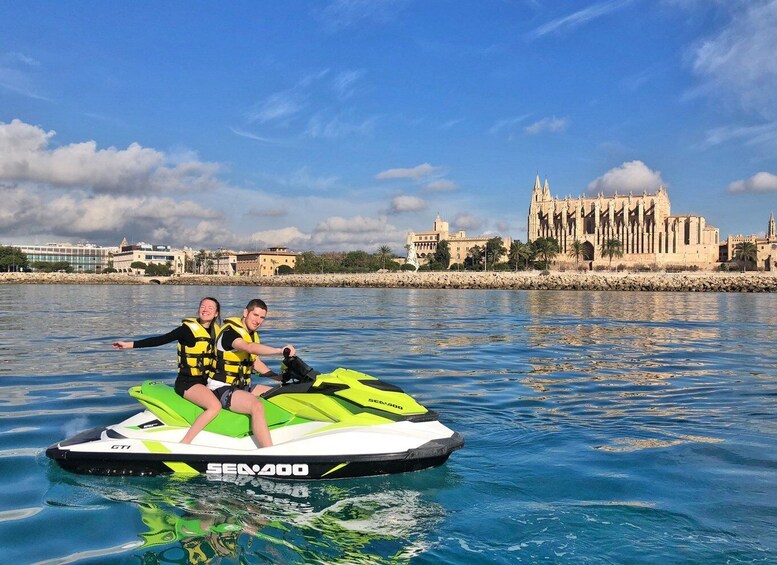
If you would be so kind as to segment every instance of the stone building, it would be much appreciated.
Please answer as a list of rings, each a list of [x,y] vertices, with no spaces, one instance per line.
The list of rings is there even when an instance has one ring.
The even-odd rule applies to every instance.
[[[769,220],[765,238],[754,235],[730,235],[720,246],[720,262],[730,262],[735,260],[737,251],[737,244],[747,241],[754,243],[757,249],[757,259],[756,261],[758,270],[772,271],[777,270],[777,229],[775,225],[774,213],[772,212]]]
[[[296,267],[296,260],[299,253],[289,251],[284,247],[274,247],[269,249],[255,252],[242,253],[238,253],[236,257],[236,270],[238,275],[251,276],[272,276],[277,274],[279,266],[286,265],[293,269]]]
[[[475,246],[484,247],[488,241],[497,235],[491,235],[467,236],[465,231],[450,232],[449,223],[442,220],[438,213],[434,223],[433,230],[424,232],[409,232],[406,240],[408,245],[413,244],[420,264],[427,264],[437,249],[438,244],[442,241],[448,241],[450,254],[450,264],[463,263],[469,253]],[[501,260],[502,262],[506,261],[512,241],[511,237],[503,237],[505,253]]]
[[[556,260],[563,262],[570,260],[568,253],[573,241],[583,242],[583,259],[590,267],[611,262],[601,254],[605,242],[614,239],[620,241],[623,257],[613,259],[616,264],[655,266],[677,265],[687,267],[695,265],[707,269],[714,268],[719,256],[719,229],[707,225],[704,217],[693,215],[672,215],[667,190],[662,186],[653,194],[605,196],[601,194],[594,197],[560,198],[551,196],[547,179],[542,186],[538,175],[532,191],[528,219],[528,242],[541,238],[555,238],[561,250]]]

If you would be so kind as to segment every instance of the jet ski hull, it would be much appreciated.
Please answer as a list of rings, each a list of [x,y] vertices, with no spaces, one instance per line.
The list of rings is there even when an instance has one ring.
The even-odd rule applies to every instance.
[[[85,431],[49,447],[45,454],[64,469],[79,474],[145,476],[173,473],[216,476],[251,476],[289,480],[333,479],[382,475],[415,471],[444,464],[452,452],[463,446],[463,437],[435,420],[405,421],[366,427],[331,427],[328,423],[314,422],[283,428],[272,432],[281,442],[269,448],[257,448],[251,437],[229,438],[205,431],[200,434],[197,444],[185,445],[179,442],[187,428],[169,426],[158,420],[152,412],[145,411],[115,425]]]
[[[340,458],[328,456],[298,456],[224,455],[215,460],[205,455],[184,455],[150,454],[142,456],[137,454],[118,454],[106,460],[100,453],[72,452],[53,445],[45,453],[65,470],[80,474],[133,476],[149,476],[173,473],[191,474],[253,476],[289,480],[337,479],[383,475],[416,471],[438,466],[446,462],[451,452],[461,446],[462,442],[453,436],[449,441],[435,440],[432,444],[404,453],[354,456]]]

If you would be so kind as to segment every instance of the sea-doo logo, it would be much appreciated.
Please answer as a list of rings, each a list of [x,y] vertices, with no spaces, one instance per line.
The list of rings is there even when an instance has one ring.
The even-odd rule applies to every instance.
[[[269,463],[262,465],[250,465],[242,463],[209,463],[206,472],[210,474],[244,475],[257,476],[308,476],[309,469],[307,464],[275,464]]]
[[[402,407],[398,405],[383,401],[378,399],[373,399],[371,398],[367,401],[371,402],[388,406],[396,409],[401,411]]]

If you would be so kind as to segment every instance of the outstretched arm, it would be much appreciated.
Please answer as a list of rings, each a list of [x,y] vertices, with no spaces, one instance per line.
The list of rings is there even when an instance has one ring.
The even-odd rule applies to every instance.
[[[190,346],[195,343],[194,336],[188,326],[182,325],[165,334],[134,341],[117,341],[113,342],[112,347],[117,350],[124,349],[155,347],[177,341],[183,342],[186,345]]]
[[[283,354],[283,350],[287,348],[290,350],[290,355],[293,356],[296,354],[296,350],[292,345],[288,344],[280,348],[272,347],[264,344],[250,343],[247,342],[241,338],[237,338],[232,343],[232,348],[256,355],[278,355]]]

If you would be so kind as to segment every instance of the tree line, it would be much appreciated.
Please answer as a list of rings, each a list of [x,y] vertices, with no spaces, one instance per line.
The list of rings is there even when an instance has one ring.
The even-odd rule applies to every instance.
[[[435,251],[419,269],[423,271],[462,270],[507,270],[550,269],[552,263],[561,252],[558,241],[553,238],[539,238],[526,244],[516,239],[506,251],[502,237],[495,237],[488,240],[484,245],[471,248],[461,263],[451,263],[450,243],[444,240],[439,243]],[[383,244],[374,254],[364,251],[333,252],[317,253],[309,250],[298,255],[295,268],[284,265],[278,267],[278,274],[301,273],[356,273],[381,271],[415,270],[413,266],[397,262],[390,247]],[[66,261],[55,262],[29,261],[26,255],[18,247],[0,246],[0,272],[28,271],[49,272],[72,272],[72,266]],[[222,251],[208,252],[203,249],[186,261],[185,270],[192,273],[213,274],[214,268],[225,255]],[[758,250],[756,243],[745,241],[736,244],[734,257],[741,270],[756,270]],[[166,276],[172,274],[172,266],[137,261],[130,264],[131,268],[143,270],[147,276]],[[624,253],[621,242],[615,238],[603,242],[599,254],[608,260],[611,268],[613,258],[622,257]],[[577,264],[585,258],[584,242],[577,240],[568,245],[567,256]],[[117,272],[111,265],[102,273]],[[721,264],[721,268],[729,267],[725,264]]]

